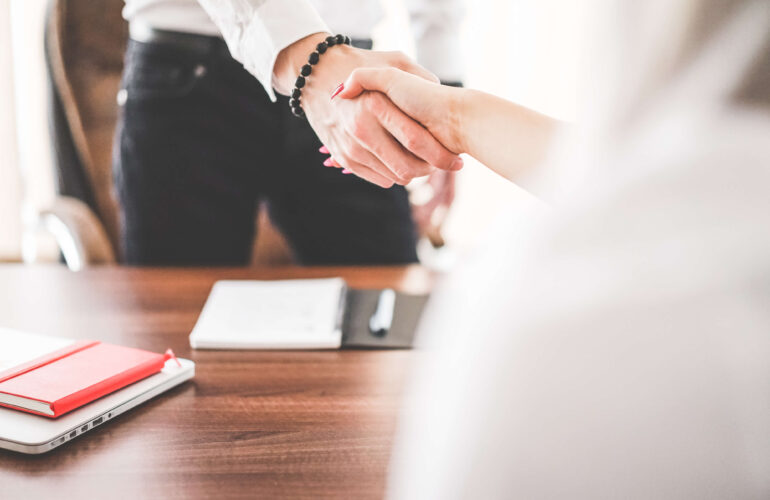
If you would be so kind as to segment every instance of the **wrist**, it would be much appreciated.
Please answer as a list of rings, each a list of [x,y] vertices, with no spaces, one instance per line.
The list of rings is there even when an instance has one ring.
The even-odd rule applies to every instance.
[[[470,113],[473,108],[470,103],[474,90],[470,89],[455,87],[444,87],[448,95],[448,119],[451,131],[451,146],[448,148],[457,154],[469,153],[469,147],[468,140],[469,134],[467,129],[470,121]]]
[[[317,65],[313,66],[313,71],[303,89],[303,98],[310,101],[317,97],[328,100],[335,88],[345,81],[345,80],[355,68],[365,65],[361,56],[362,50],[346,45],[336,45],[327,50]]]
[[[281,94],[290,94],[302,66],[307,63],[308,56],[314,51],[317,44],[323,41],[331,33],[325,32],[319,32],[307,36],[295,42],[281,50],[276,59],[273,71],[274,88]]]

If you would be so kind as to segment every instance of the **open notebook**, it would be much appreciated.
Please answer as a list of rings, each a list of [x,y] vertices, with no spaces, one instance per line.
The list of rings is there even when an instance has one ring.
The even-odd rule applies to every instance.
[[[341,346],[346,284],[342,278],[322,279],[269,281],[218,281],[214,286],[190,336],[191,347],[199,349],[335,349]]]

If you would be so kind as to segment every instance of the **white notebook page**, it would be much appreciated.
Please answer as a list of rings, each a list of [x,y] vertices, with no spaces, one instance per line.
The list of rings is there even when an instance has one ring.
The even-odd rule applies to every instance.
[[[23,332],[4,328],[0,328],[0,372],[4,371],[35,359],[67,346],[75,342],[71,339],[46,336],[42,335]]]
[[[345,281],[339,278],[326,279],[269,281],[219,281],[214,286],[190,337],[191,346],[195,348],[229,349],[248,348],[274,349],[309,348],[338,348],[341,342],[341,301],[345,288]]]

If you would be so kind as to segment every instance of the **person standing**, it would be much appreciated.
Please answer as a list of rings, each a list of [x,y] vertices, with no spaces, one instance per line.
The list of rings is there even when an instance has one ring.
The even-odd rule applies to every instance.
[[[114,151],[115,182],[122,209],[123,259],[133,265],[243,265],[249,262],[260,200],[266,200],[270,217],[283,234],[300,264],[395,264],[416,262],[416,233],[406,190],[380,173],[401,169],[408,174],[397,178],[406,183],[411,175],[436,171],[435,166],[456,171],[458,159],[402,113],[397,118],[415,131],[412,151],[394,142],[393,150],[373,156],[353,134],[345,134],[343,119],[367,113],[366,107],[331,108],[328,92],[358,66],[396,66],[430,79],[430,73],[398,53],[371,51],[371,31],[381,17],[378,0],[252,0],[238,3],[226,0],[127,0],[123,13],[131,28],[119,101],[121,106]],[[461,12],[456,0],[410,0],[409,8],[420,61],[450,84],[460,84],[461,71],[456,60],[458,27]],[[302,105],[308,120],[292,116],[288,95],[299,68],[316,45],[330,34],[326,24],[352,38],[353,47],[331,47],[316,67],[310,85],[303,90]],[[342,175],[339,170],[321,166],[325,159],[317,133],[335,154],[333,158],[358,175]],[[443,175],[446,180],[436,194],[452,189],[453,176]],[[371,132],[383,133],[385,127],[374,125]]]

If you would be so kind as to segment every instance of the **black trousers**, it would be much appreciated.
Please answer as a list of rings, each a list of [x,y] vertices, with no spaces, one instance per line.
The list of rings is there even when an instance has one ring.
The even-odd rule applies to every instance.
[[[285,235],[299,264],[394,264],[416,262],[416,234],[405,189],[399,185],[386,190],[358,178],[321,165],[326,156],[317,151],[321,145],[307,121],[292,117],[285,97],[273,104],[258,81],[230,56],[222,41],[214,38],[198,37],[205,42],[191,47],[163,43],[130,41],[127,50],[120,100],[123,104],[116,133],[114,153],[115,184],[122,209],[123,256],[126,263],[137,265],[243,265],[249,262],[255,231],[255,222],[260,200],[266,200],[271,219]]]

